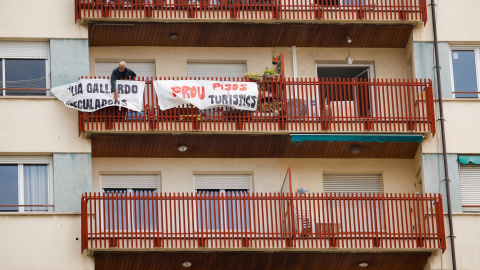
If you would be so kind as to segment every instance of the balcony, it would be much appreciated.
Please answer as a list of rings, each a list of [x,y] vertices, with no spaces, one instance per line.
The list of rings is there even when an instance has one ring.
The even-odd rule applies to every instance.
[[[182,21],[191,20],[216,21],[234,21],[255,22],[264,21],[317,22],[321,20],[334,22],[363,21],[397,21],[414,23],[427,21],[426,0],[311,0],[307,1],[301,0],[212,0],[200,0],[196,1],[180,0],[75,0],[75,20],[83,21],[103,19],[126,20]]]
[[[341,193],[317,194],[263,193],[145,193],[135,194],[89,193],[83,195],[81,206],[82,250],[96,251],[125,251],[138,249],[162,251],[177,250],[201,251],[234,249],[239,250],[260,250],[309,249],[313,250],[326,249],[368,250],[372,249],[427,252],[446,248],[442,203],[441,195],[416,194],[361,194]]]
[[[163,111],[157,107],[158,101],[151,81],[157,78],[142,78],[146,83],[143,112],[128,111],[125,109],[121,112],[114,106],[91,113],[79,112],[79,132],[90,134],[106,133],[105,134],[119,133],[147,134],[153,132],[193,134],[236,134],[240,133],[253,135],[257,134],[284,135],[295,133],[327,133],[331,132],[354,133],[430,133],[435,134],[435,124],[432,86],[431,81],[403,79],[278,79],[267,82],[259,82],[258,107],[256,112],[230,110],[226,108],[218,108],[202,110],[189,106],[184,106]],[[240,79],[215,79],[221,81],[236,80]]]

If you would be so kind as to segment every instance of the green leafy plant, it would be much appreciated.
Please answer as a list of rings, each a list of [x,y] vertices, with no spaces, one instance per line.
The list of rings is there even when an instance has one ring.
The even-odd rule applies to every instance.
[[[259,73],[252,72],[248,72],[243,74],[244,77],[250,79],[252,81],[260,81],[261,79],[261,77]]]
[[[273,113],[276,115],[278,115],[282,109],[282,105],[281,101],[273,100],[270,102],[260,102],[257,106],[257,110],[258,112],[269,113]]]
[[[264,71],[263,70],[263,74],[268,76],[270,75],[274,75],[276,73],[275,69],[273,69],[266,67]]]

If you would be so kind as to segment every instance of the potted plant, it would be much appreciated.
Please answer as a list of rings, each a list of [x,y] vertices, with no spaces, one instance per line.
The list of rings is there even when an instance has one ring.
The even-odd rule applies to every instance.
[[[262,77],[261,77],[259,73],[252,72],[248,72],[243,74],[244,78],[248,80],[247,81],[257,82],[261,80]]]
[[[257,115],[270,115],[277,116],[281,114],[282,108],[282,104],[280,100],[274,99],[273,100],[269,102],[265,101],[259,102],[257,106]]]

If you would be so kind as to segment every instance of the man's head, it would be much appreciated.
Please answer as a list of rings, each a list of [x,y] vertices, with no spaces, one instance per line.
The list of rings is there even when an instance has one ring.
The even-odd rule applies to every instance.
[[[119,71],[122,72],[125,70],[126,66],[126,62],[125,61],[121,61],[119,64]]]

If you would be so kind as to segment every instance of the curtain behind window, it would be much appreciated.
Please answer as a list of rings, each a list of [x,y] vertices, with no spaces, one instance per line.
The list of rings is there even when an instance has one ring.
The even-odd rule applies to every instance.
[[[47,165],[24,165],[24,205],[48,205],[48,172]],[[48,211],[48,207],[25,207],[25,212]]]

